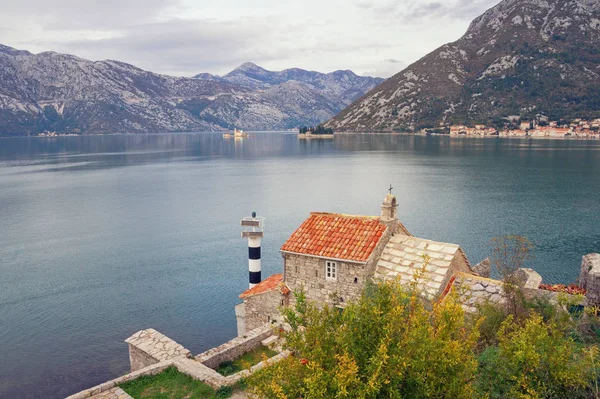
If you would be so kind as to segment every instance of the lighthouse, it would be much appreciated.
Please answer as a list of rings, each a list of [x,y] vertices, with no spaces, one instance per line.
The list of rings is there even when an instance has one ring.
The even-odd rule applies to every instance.
[[[243,217],[241,221],[242,231],[242,238],[247,238],[248,242],[249,287],[250,288],[261,282],[261,240],[264,235],[264,227],[265,217],[257,217],[256,212],[252,212],[252,217]]]

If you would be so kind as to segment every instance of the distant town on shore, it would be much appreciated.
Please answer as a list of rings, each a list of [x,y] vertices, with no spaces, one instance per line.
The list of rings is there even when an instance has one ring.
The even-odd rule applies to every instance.
[[[562,120],[558,121],[549,121],[547,117],[541,116],[533,120],[516,122],[511,123],[509,127],[504,129],[499,129],[481,124],[476,124],[472,127],[464,125],[441,126],[437,128],[426,128],[419,131],[420,134],[448,134],[451,136],[482,136],[515,137],[550,138],[575,138],[600,139],[600,118],[592,120],[587,120],[580,118],[569,121]]]

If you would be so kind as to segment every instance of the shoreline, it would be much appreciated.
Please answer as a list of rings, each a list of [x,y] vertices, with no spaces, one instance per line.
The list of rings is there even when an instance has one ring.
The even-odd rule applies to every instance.
[[[600,142],[600,138],[592,137],[556,137],[534,136],[510,136],[488,135],[461,135],[439,134],[404,133],[394,132],[335,132],[335,136],[367,135],[380,136],[416,136],[425,137],[429,136],[434,137],[442,137],[464,139],[471,139],[475,138],[480,139],[507,139],[530,140],[563,140],[586,141]]]

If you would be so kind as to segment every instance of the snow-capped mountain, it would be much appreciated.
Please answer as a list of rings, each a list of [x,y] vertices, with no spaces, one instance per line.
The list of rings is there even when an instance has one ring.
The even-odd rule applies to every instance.
[[[479,123],[501,125],[509,115],[527,119],[541,113],[553,119],[583,117],[600,117],[600,0],[504,0],[474,20],[463,37],[434,51],[375,88],[326,124],[338,130],[365,131],[402,131],[443,124],[470,124]]]
[[[353,83],[344,84],[334,79],[330,85],[323,84],[322,88],[290,79],[282,81],[278,84],[267,84],[260,88],[209,74],[202,74],[195,78],[175,77],[148,72],[128,64],[112,60],[94,62],[70,55],[47,52],[36,54],[0,45],[0,135],[26,135],[48,130],[62,132],[98,133],[127,132],[210,131],[237,128],[270,130],[296,127],[305,124],[315,124],[328,119],[352,101],[348,95],[353,90],[363,94],[377,83],[377,79],[356,77]],[[341,90],[343,98],[332,98]]]

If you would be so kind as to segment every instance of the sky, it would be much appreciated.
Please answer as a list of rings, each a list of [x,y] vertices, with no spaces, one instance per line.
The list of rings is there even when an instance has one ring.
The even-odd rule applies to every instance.
[[[244,62],[253,62],[269,70],[279,70],[295,67],[322,72],[349,69],[360,75],[389,77],[445,43],[458,39],[467,29],[471,20],[500,1],[498,0],[209,0],[33,0],[3,0],[0,15],[0,44],[33,52],[52,51],[72,54],[91,60],[113,59],[126,62],[150,71],[179,76],[191,76],[203,72],[223,75]]]

